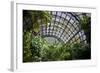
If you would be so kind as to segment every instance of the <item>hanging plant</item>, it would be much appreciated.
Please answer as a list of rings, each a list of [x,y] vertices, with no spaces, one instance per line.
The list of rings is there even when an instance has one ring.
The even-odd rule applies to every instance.
[[[32,16],[32,20],[33,26],[33,32],[34,32],[38,33],[40,30],[40,25],[45,25],[46,27],[51,20],[51,16],[48,11],[31,11],[29,12]]]
[[[81,27],[84,31],[88,31],[90,24],[90,17],[89,16],[83,15],[81,19],[80,20]]]
[[[91,19],[88,15],[87,17],[85,14],[81,17],[83,18],[80,18],[79,24],[80,23],[82,29],[83,29],[86,36],[86,39],[89,44],[90,44],[91,38]]]

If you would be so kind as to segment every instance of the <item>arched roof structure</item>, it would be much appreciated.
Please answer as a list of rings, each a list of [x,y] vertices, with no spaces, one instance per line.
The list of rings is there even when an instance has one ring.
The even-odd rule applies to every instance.
[[[41,24],[41,28],[40,35],[45,38],[46,37],[52,37],[61,41],[65,43],[69,42],[72,43],[79,42],[79,43],[84,41],[85,43],[86,41],[86,37],[83,30],[81,28],[79,21],[83,14],[84,15],[84,14],[85,13],[73,12],[68,12],[54,11],[50,11],[49,13],[51,14],[52,18],[51,22],[47,24],[49,25],[47,27],[42,25]],[[90,16],[90,14],[86,13],[88,14],[85,14],[86,15]]]

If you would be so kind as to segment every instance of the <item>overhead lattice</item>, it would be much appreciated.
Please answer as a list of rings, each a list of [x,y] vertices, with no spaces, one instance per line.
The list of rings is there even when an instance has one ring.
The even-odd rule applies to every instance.
[[[64,43],[68,42],[72,43],[79,42],[84,42],[82,41],[86,42],[86,35],[85,37],[84,32],[81,28],[79,23],[79,19],[83,16],[81,15],[84,15],[84,13],[72,12],[63,12],[57,11],[53,11],[49,13],[52,15],[52,19],[50,23],[49,22],[47,27],[42,25],[41,24],[41,28],[40,35],[44,37],[52,37],[59,40],[64,42]],[[91,15],[87,13],[88,17],[89,16]]]

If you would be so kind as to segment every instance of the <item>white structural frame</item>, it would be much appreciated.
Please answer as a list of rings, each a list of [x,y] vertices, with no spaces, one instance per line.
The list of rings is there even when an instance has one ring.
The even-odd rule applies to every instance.
[[[96,19],[97,21],[96,16],[96,8],[94,7],[83,7],[73,6],[57,5],[51,5],[39,4],[35,4],[32,2],[11,2],[11,13],[12,11],[11,15],[12,13],[11,21],[12,19],[11,23],[12,27],[11,25],[12,30],[11,35],[12,40],[11,43],[12,44],[11,49],[12,47],[11,52],[11,70],[14,71],[31,71],[38,70],[53,69],[71,67],[76,67],[91,66],[95,66],[97,63],[97,57],[95,56],[97,56],[96,52],[97,54],[96,48],[97,50],[96,44],[96,40],[95,42],[96,37],[94,36],[96,31],[96,25],[97,25],[96,21],[97,23]],[[22,29],[23,25],[22,16],[22,11],[23,9],[30,10],[43,10],[58,11],[67,11],[74,12],[72,11],[77,12],[87,12],[91,13],[91,59],[89,60],[83,60],[65,61],[45,62],[41,62],[27,63],[23,63],[22,58],[23,58],[22,53],[23,48],[22,47]]]

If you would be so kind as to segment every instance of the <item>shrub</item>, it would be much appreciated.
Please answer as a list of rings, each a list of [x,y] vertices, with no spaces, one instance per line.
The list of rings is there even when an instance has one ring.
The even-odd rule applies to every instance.
[[[39,36],[34,36],[31,41],[32,45],[30,46],[32,46],[30,50],[32,55],[31,54],[31,58],[32,62],[45,61],[55,61],[70,60],[85,59],[90,59],[91,55],[91,51],[89,45],[84,43],[78,43],[74,44],[66,43],[59,43],[61,42],[57,43],[51,45],[44,39]]]
[[[91,57],[91,50],[88,44],[80,43],[75,43],[77,44],[73,44],[71,48],[72,59],[90,59]]]
[[[31,33],[29,32],[24,32],[23,35],[23,62],[31,62],[32,60],[32,56],[30,48],[31,48]]]
[[[32,51],[31,49],[32,53],[33,56],[34,60],[35,61],[52,61],[63,60],[70,59],[70,55],[68,45],[66,45],[63,43],[56,43],[52,45],[48,44],[48,42],[44,39],[40,37],[36,36],[37,37],[33,37],[32,42]]]

